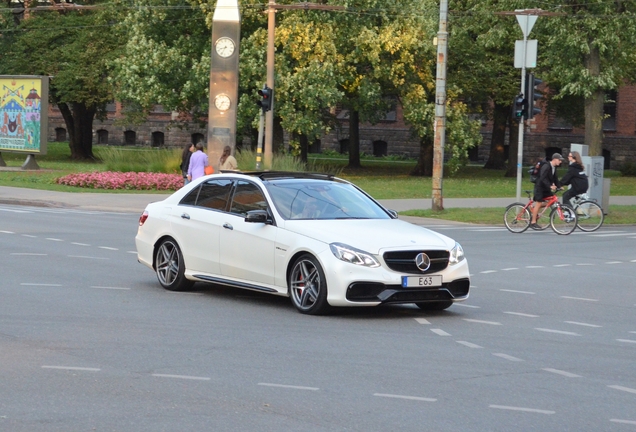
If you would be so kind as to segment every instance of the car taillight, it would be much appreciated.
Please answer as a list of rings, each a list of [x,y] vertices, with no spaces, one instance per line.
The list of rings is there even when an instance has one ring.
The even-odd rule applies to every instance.
[[[144,211],[140,217],[139,220],[139,226],[142,226],[148,218],[148,211]]]

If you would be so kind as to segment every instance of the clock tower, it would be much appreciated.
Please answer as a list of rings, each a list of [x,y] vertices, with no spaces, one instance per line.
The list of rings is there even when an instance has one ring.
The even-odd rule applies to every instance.
[[[238,0],[218,0],[213,17],[212,32],[211,69],[210,73],[207,152],[210,164],[217,173],[219,169],[219,160],[225,146],[229,145],[234,152],[236,140],[236,121],[237,115],[238,93],[239,44],[240,32],[240,16],[238,6]]]

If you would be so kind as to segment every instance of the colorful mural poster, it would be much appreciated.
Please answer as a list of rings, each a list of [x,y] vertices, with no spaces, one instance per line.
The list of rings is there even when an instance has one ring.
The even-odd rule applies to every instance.
[[[46,150],[48,122],[48,76],[0,76],[0,152],[16,152],[34,154],[46,154]]]

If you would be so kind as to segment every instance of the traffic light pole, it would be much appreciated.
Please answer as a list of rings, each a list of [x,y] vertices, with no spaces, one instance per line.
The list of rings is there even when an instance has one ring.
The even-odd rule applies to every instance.
[[[434,136],[433,161],[432,184],[432,210],[437,211],[444,210],[443,203],[443,173],[446,119],[446,71],[447,41],[448,37],[447,28],[448,0],[441,0],[440,5],[440,11],[439,28],[437,42],[437,61],[436,84],[435,111]]]
[[[521,118],[519,119],[518,136],[517,170],[516,183],[516,201],[520,203],[521,199],[522,173],[523,157],[523,148],[525,125],[525,119],[526,115],[522,114]],[[524,64],[521,69],[521,80],[520,93],[524,93],[525,87],[526,69],[524,60]],[[527,38],[527,34],[524,30],[524,51],[523,58],[526,59]],[[524,94],[524,98],[528,96]]]

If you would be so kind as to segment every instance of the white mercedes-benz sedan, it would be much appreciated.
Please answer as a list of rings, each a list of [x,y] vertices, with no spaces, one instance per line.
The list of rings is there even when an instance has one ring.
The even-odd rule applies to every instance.
[[[470,285],[468,265],[461,245],[444,235],[398,219],[394,211],[388,210],[353,184],[330,175],[285,172],[223,173],[199,178],[162,201],[149,204],[140,217],[136,243],[139,261],[154,270],[159,282],[165,289],[176,291],[188,290],[196,282],[219,284],[291,297],[292,304],[303,314],[321,314],[336,306],[373,306],[386,303],[413,303],[424,310],[442,310],[468,298]]]

